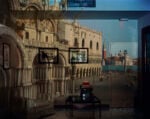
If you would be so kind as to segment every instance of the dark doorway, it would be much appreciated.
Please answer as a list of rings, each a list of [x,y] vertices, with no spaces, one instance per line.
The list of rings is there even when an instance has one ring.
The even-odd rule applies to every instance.
[[[146,26],[148,27],[144,27],[142,30],[142,76],[141,80],[142,86],[142,99],[143,105],[146,110],[148,109],[148,106],[150,102],[149,100],[150,100],[149,92],[150,88],[150,82],[149,78],[150,74],[149,75],[150,71],[150,26]],[[149,112],[148,110],[148,112],[147,115]]]
[[[142,73],[145,78],[146,75],[147,74],[150,72],[150,26],[143,28],[142,31]]]

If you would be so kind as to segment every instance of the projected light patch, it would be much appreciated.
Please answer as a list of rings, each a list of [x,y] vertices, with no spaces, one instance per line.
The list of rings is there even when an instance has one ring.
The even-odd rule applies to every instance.
[[[67,0],[67,6],[70,7],[96,7],[96,0]]]
[[[58,49],[56,48],[39,48],[39,63],[43,63],[41,64],[45,63],[43,64],[48,63],[54,63],[54,64],[58,63]]]
[[[86,48],[70,48],[69,51],[69,62],[72,63],[87,63],[88,61],[88,49]]]

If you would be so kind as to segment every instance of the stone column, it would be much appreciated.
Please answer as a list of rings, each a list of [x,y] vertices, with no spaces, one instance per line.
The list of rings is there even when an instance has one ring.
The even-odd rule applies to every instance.
[[[55,90],[56,88],[54,84],[54,82],[55,84],[54,79],[51,84],[51,88],[52,98],[53,101],[55,94]]]
[[[64,96],[66,93],[66,80],[64,78]]]
[[[76,93],[75,92],[75,80],[76,72],[76,68],[75,64],[73,64],[71,65],[72,69],[71,77],[72,85],[72,94]]]
[[[55,67],[55,78],[57,78],[57,73],[58,75],[57,69],[59,68]]]
[[[62,84],[61,88],[62,86],[61,91],[63,96],[65,92],[65,86],[64,88],[65,82],[64,84],[65,76],[65,67],[60,68],[62,69],[62,73],[61,77],[62,75],[61,81],[62,79],[62,83],[61,86]]]
[[[61,95],[64,95],[64,80],[62,80],[61,83]]]
[[[68,96],[68,80],[66,80],[66,93]]]

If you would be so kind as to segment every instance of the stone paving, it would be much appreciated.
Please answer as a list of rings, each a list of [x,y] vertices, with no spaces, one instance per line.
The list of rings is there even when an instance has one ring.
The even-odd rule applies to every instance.
[[[102,111],[102,115],[101,118],[99,118],[98,112],[95,113],[95,119],[136,119],[134,117],[133,109],[111,109],[109,110]],[[88,111],[89,112],[76,112],[74,113],[74,117],[72,117],[68,116],[68,112],[64,110],[56,110],[56,114],[52,116],[43,118],[46,119],[94,119],[93,113]]]
[[[102,81],[95,82],[94,89],[93,91],[96,96],[101,99],[102,104],[107,104],[111,107],[109,109],[103,110],[102,108],[102,114],[101,119],[136,119],[135,117],[134,108],[134,96],[135,90],[133,87],[129,87],[127,83],[128,83],[124,75],[122,74],[120,75],[112,74],[107,77],[109,78]],[[56,111],[55,115],[45,118],[47,119],[72,119],[72,117],[69,117],[68,114],[69,112],[62,109],[60,110],[56,110]],[[87,111],[83,112],[76,111],[73,118],[76,119],[94,119],[93,114],[91,111]],[[60,98],[56,98],[55,103],[57,105],[62,105],[66,104],[64,102],[66,97],[58,97]],[[99,119],[98,113],[96,111],[95,115],[95,119]]]
[[[109,78],[102,81],[97,81],[93,86],[93,91],[94,95],[95,95],[101,100],[102,104],[108,104],[110,107],[115,108],[132,108],[134,103],[134,99],[135,91],[136,89],[133,87],[129,87],[128,84],[127,80],[124,75],[125,74],[118,75],[113,74],[109,75]],[[55,104],[58,105],[64,105],[66,97],[65,96],[61,96],[55,99]]]

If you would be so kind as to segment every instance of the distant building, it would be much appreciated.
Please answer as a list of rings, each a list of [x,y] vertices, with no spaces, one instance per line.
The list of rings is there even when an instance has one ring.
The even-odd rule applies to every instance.
[[[105,63],[107,57],[107,53],[105,41],[104,41],[102,49],[102,65],[105,65],[106,61]]]
[[[105,60],[107,58],[107,54],[106,45],[104,41],[103,45],[102,56],[102,58]]]
[[[105,60],[106,65],[123,65],[121,66],[125,65],[128,66],[132,66],[136,64],[136,60],[131,58],[131,57],[126,54],[125,56],[124,54],[121,50],[117,55],[109,57],[108,56]]]

